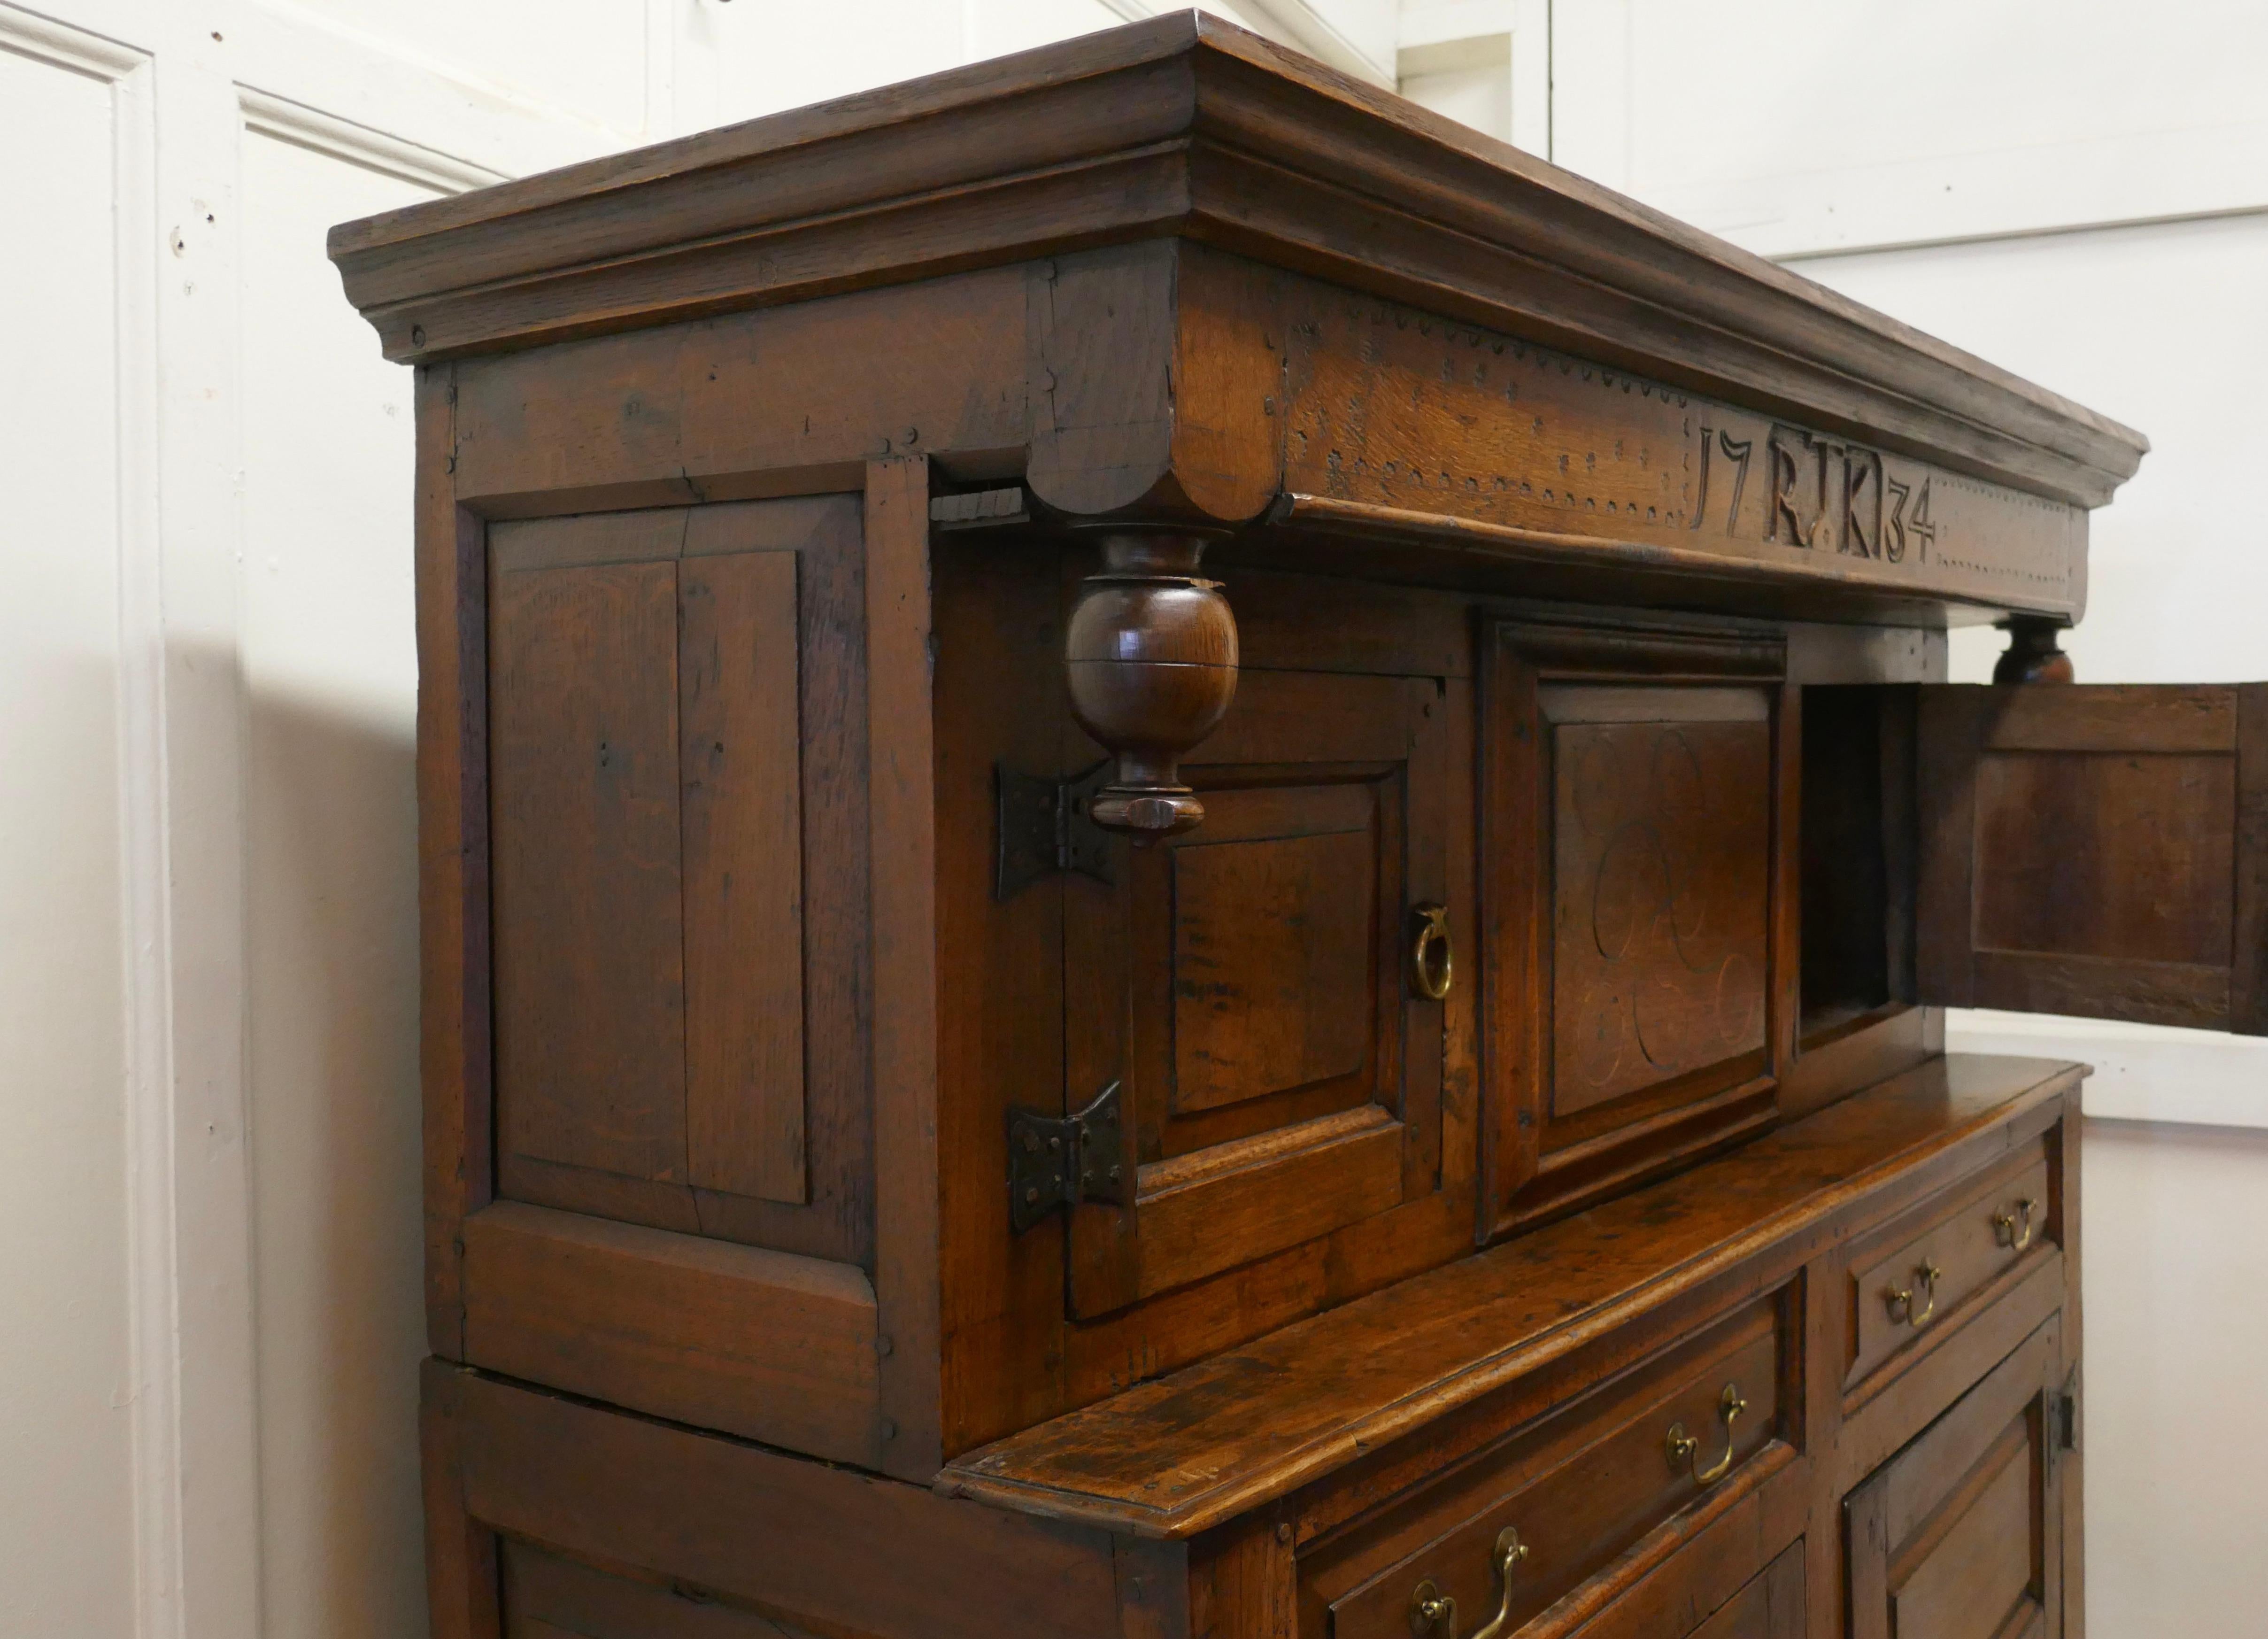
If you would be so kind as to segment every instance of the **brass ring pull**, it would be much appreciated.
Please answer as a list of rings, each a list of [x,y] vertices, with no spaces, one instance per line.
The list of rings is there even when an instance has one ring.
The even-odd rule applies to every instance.
[[[1672,1469],[1689,1468],[1695,1481],[1705,1487],[1714,1483],[1728,1472],[1734,1460],[1734,1422],[1749,1408],[1735,1383],[1727,1383],[1719,1396],[1719,1411],[1725,1426],[1726,1443],[1722,1455],[1705,1469],[1699,1459],[1700,1441],[1688,1435],[1682,1421],[1672,1424],[1666,1438],[1665,1450]]]
[[[1914,1270],[1912,1287],[1887,1288],[1882,1296],[1893,1321],[1903,1320],[1916,1329],[1926,1324],[1933,1313],[1938,1283],[1944,1272],[1931,1260],[1926,1260]],[[1918,1310],[1915,1307],[1917,1288],[1926,1296],[1926,1300]]]
[[[1999,1244],[2017,1251],[2024,1251],[2031,1242],[2035,1228],[2034,1215],[2039,1204],[2036,1200],[2028,1198],[2021,1200],[2014,1206],[1997,1211],[1992,1220]]]
[[[1438,1002],[1449,994],[1453,980],[1453,956],[1447,907],[1435,902],[1416,904],[1411,911],[1410,983],[1420,994]]]
[[[1514,1528],[1506,1527],[1496,1538],[1491,1559],[1501,1587],[1500,1606],[1494,1619],[1465,1639],[1499,1639],[1511,1630],[1513,1621],[1513,1574],[1514,1567],[1528,1556],[1529,1550]],[[1438,1632],[1443,1639],[1460,1639],[1455,1633],[1456,1605],[1454,1597],[1444,1595],[1431,1578],[1422,1581],[1414,1591],[1409,1615],[1413,1631],[1421,1635]]]

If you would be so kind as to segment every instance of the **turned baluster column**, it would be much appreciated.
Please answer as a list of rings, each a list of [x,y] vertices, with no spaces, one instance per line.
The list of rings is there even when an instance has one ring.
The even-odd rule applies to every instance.
[[[1997,684],[2028,683],[2072,683],[2075,676],[2072,660],[2059,646],[2059,637],[2066,628],[2063,623],[2042,617],[2013,616],[1999,624],[2008,634],[2010,646],[1996,663],[1992,681]]]
[[[1197,574],[1205,538],[1182,532],[1124,531],[1103,537],[1104,566],[1085,580],[1066,631],[1065,661],[1072,710],[1084,729],[1116,757],[1113,778],[1088,805],[1095,823],[1149,841],[1189,829],[1203,821],[1204,807],[1180,776],[1178,760],[1215,728],[1234,697],[1239,639],[1233,615],[1217,584]]]

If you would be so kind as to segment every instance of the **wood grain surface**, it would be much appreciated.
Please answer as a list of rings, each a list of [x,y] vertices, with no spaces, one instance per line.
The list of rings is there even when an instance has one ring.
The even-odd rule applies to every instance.
[[[330,251],[393,358],[423,359],[529,344],[1039,256],[1069,246],[1182,233],[1393,298],[1425,291],[1438,306],[1552,345],[1575,345],[1617,370],[1651,362],[1682,387],[1729,391],[1766,410],[1808,410],[1829,430],[1881,429],[1909,447],[1932,444],[1967,469],[2094,506],[2134,468],[2146,442],[2127,429],[1787,272],[1510,148],[1209,17],[1182,14],[338,227]]]
[[[2078,1069],[2037,1060],[1955,1055],[1932,1061],[1753,1143],[1740,1153],[1339,1309],[955,1459],[939,1480],[941,1488],[1008,1507],[1156,1536],[1185,1537],[1296,1488],[1565,1353],[1662,1297],[1662,1283],[1697,1284],[1734,1267],[1805,1223],[1837,1234],[1862,1217],[1868,1192],[1895,1174],[1923,1178],[1933,1163],[1951,1167],[1979,1141],[2012,1143],[2012,1111],[2058,1102]]]
[[[2259,713],[2262,685],[1946,685],[1920,691],[1921,872],[1916,934],[1924,1000],[2250,1031],[2262,1028],[2260,853],[2258,737],[2239,732]]]

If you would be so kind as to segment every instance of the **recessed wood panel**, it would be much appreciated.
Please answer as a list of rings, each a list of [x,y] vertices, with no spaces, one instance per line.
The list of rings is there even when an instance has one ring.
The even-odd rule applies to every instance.
[[[1936,1639],[1992,1639],[2017,1618],[2031,1580],[2033,1538],[2032,1486],[2024,1443],[2020,1438],[1995,1449],[1986,1473],[1974,1483],[1976,1493],[1956,1525],[1892,1597],[1893,1633]]]
[[[488,528],[497,995],[496,1174],[499,1196],[572,1212],[850,1262],[866,1252],[865,858],[858,500],[834,496],[500,522]]]
[[[1410,985],[1402,948],[1415,903],[1446,900],[1447,755],[1440,687],[1432,679],[1280,671],[1248,674],[1221,727],[1183,765],[1206,810],[1203,825],[1176,838],[1115,854],[1113,887],[1069,882],[1065,900],[1066,1046],[1079,1103],[1113,1080],[1122,1084],[1135,1200],[1128,1209],[1082,1208],[1071,1218],[1071,1312],[1089,1320],[1373,1218],[1437,1188],[1443,1006]]]
[[[1182,847],[1174,853],[1174,1013],[1176,1111],[1210,1109],[1353,1074],[1361,1068],[1373,1036],[1376,844],[1366,825],[1360,829]]]
[[[1781,641],[1749,631],[1493,624],[1484,644],[1482,983],[1489,1087],[1483,1238],[1606,1196],[1773,1119],[1776,1083],[1792,1046],[1795,964],[1791,855],[1795,757]]]
[[[804,994],[797,555],[773,550],[688,559],[680,567],[680,666],[686,987],[686,1089],[689,1181],[698,1186],[784,1202],[805,1199]]]
[[[1985,755],[1977,770],[1977,939],[1978,949],[2220,965],[2229,961],[2234,910],[2235,762],[2229,755],[2092,755],[2081,752],[2021,752]]]
[[[499,577],[491,609],[491,777],[496,942],[496,1045],[500,1149],[645,1180],[682,1180],[685,1170],[683,936],[680,872],[675,567],[646,562],[546,569]]]
[[[1760,698],[1749,721],[1682,721],[1676,695],[1657,690],[1649,705],[1659,720],[1562,723],[1553,728],[1554,935],[1553,1112],[1563,1117],[1764,1046],[1769,887],[1771,735]]]
[[[1989,687],[1933,684],[1918,690],[1917,755],[1920,845],[1916,946],[1920,1000],[1949,1005],[2052,1012],[2260,1033],[2268,1030],[2268,994],[2262,955],[2268,944],[2268,686],[2030,684]]]

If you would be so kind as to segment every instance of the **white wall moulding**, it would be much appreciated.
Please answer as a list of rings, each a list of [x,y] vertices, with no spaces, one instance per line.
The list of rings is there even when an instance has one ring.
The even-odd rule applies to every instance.
[[[464,161],[439,151],[250,87],[239,87],[239,98],[246,129],[437,192],[461,191],[506,181],[506,173]]]
[[[41,255],[0,262],[0,289],[26,314],[28,382],[5,408],[9,603],[39,623],[9,645],[12,699],[39,705],[7,725],[0,829],[18,843],[0,862],[0,904],[44,930],[0,992],[0,1038],[27,1077],[1,1091],[0,1195],[48,1229],[4,1237],[0,1288],[28,1321],[46,1293],[64,1300],[32,1354],[0,1346],[0,1403],[33,1413],[1,1420],[0,1622],[91,1639],[209,1639],[408,1630],[419,1613],[411,1373],[422,1347],[411,1229],[386,1219],[387,1188],[415,1205],[416,1153],[309,1148],[304,1136],[414,1105],[415,984],[369,962],[414,929],[413,902],[362,864],[412,849],[407,757],[325,758],[331,730],[276,754],[277,631],[307,638],[287,685],[354,716],[387,698],[409,738],[408,522],[372,509],[364,537],[305,539],[292,515],[292,483],[343,484],[342,460],[389,498],[407,491],[408,374],[376,358],[322,256],[322,230],[338,218],[587,156],[637,136],[385,49],[343,18],[240,0],[60,0],[46,13],[0,0],[0,196],[52,234]],[[359,800],[323,828],[339,856],[295,875],[290,845],[313,799],[335,786]],[[348,595],[277,603],[278,543],[349,584]],[[372,672],[364,635],[403,659]]]
[[[0,50],[60,67],[72,69],[107,83],[119,80],[148,64],[148,54],[124,43],[19,7],[0,4]]]
[[[0,1502],[1,1620],[55,1633],[163,1632],[180,1607],[170,1176],[134,1163],[166,1154],[169,1121],[158,808],[146,547],[153,498],[154,322],[146,227],[152,212],[153,122],[150,55],[119,40],[0,4],[0,151],[40,159],[0,170],[0,209],[19,228],[11,250],[28,250],[40,224],[40,254],[0,256],[0,297],[17,317],[11,389],[0,410],[6,512],[0,518],[0,692],[13,706],[0,720],[0,823],[9,844],[0,865],[0,1052],[11,1072],[0,1084],[0,1283],[11,1318],[0,1361],[0,1466],[12,1489]]]

